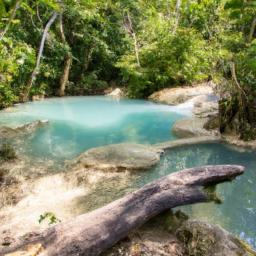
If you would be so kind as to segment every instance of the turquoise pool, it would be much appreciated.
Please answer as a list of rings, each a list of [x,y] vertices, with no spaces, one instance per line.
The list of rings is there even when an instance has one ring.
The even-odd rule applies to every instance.
[[[52,160],[61,163],[66,159],[70,159],[90,148],[114,143],[127,142],[150,144],[176,139],[171,132],[171,128],[175,121],[190,115],[191,106],[184,104],[177,107],[158,104],[142,100],[130,100],[126,99],[118,101],[105,97],[73,97],[49,99],[39,102],[26,103],[4,111],[0,112],[0,125],[14,126],[36,120],[48,119],[50,123],[24,139],[22,147],[26,154],[32,157],[43,160]],[[223,200],[223,204],[218,205],[211,203],[182,207],[184,211],[193,217],[206,220],[219,225],[242,238],[256,248],[256,152],[250,151],[240,152],[223,144],[207,144],[182,147],[175,149],[166,152],[161,161],[156,167],[149,171],[136,174],[134,183],[128,185],[134,189],[169,173],[190,167],[212,164],[237,164],[246,166],[246,173],[233,182],[218,185],[218,192]],[[113,188],[107,186],[102,188],[102,197],[107,196]],[[104,198],[98,201],[106,202]]]
[[[69,159],[90,148],[110,144],[124,142],[134,142],[147,144],[160,142],[173,139],[176,139],[171,132],[171,127],[176,120],[181,119],[190,112],[185,108],[180,108],[158,104],[143,100],[132,100],[126,99],[118,101],[108,97],[99,96],[93,97],[77,97],[55,98],[37,102],[32,102],[20,105],[0,113],[0,125],[15,126],[36,120],[49,120],[49,125],[41,128],[32,136],[24,140],[24,146],[27,153],[41,158],[60,160]]]

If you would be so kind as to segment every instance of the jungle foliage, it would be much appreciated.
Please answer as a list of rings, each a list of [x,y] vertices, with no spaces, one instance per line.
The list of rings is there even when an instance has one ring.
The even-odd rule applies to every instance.
[[[35,95],[52,96],[98,94],[110,85],[117,84],[126,88],[128,95],[133,98],[144,98],[159,89],[171,86],[192,84],[213,79],[221,88],[225,97],[221,103],[223,122],[221,128],[223,132],[228,129],[226,124],[237,118],[241,124],[235,128],[239,133],[251,134],[251,126],[256,126],[255,114],[256,110],[255,96],[256,86],[256,0],[250,0],[105,0],[0,0],[0,108],[8,107],[16,102],[25,101]],[[230,108],[234,102],[239,111]]]

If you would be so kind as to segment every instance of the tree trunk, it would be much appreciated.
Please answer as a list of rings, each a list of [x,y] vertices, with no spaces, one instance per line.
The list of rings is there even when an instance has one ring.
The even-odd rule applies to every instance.
[[[32,73],[28,83],[24,92],[23,99],[22,101],[27,101],[31,87],[32,87],[37,75],[39,71],[40,63],[44,48],[46,38],[49,30],[51,26],[54,22],[58,15],[56,12],[54,12],[49,20],[46,25],[43,32],[42,38],[40,44],[39,50],[36,62],[36,65]]]
[[[79,76],[78,81],[83,82],[82,80],[84,77],[84,75],[88,69],[91,62],[95,46],[94,43],[94,41],[85,52],[84,57],[84,62],[82,66],[81,71]]]
[[[92,57],[95,46],[96,45],[92,44],[88,51],[85,55],[85,62],[83,68],[82,74],[88,70]]]
[[[231,62],[230,65],[230,67],[232,78],[236,86],[237,91],[241,97],[241,99],[243,94],[245,98],[246,96],[246,94],[242,87],[240,85],[237,78],[236,73],[236,67],[234,62]]]
[[[198,167],[177,172],[164,177],[146,185],[140,189],[121,198],[101,208],[49,228],[43,232],[38,234],[29,234],[12,243],[9,247],[0,246],[0,255],[10,252],[21,250],[26,251],[36,248],[43,253],[38,255],[59,256],[79,256],[85,255],[96,256],[127,236],[129,232],[141,226],[151,218],[168,209],[187,204],[210,201],[210,197],[202,187],[230,180],[244,172],[243,166],[227,165],[220,165],[218,166],[210,166]]]
[[[59,95],[60,97],[65,96],[65,92],[66,86],[68,82],[70,70],[72,62],[72,55],[69,53],[68,53],[65,58],[64,65],[64,67],[62,75],[60,80],[60,84]]]
[[[134,43],[134,48],[137,64],[140,68],[141,65],[140,64],[139,52],[139,48],[136,34],[133,28],[132,21],[130,17],[129,11],[127,11],[127,17],[128,25],[127,29],[128,27],[128,32],[132,35]]]
[[[5,28],[1,34],[0,35],[0,41],[1,41],[7,32],[9,28],[10,27],[12,22],[16,15],[16,13],[20,5],[21,1],[22,0],[17,0],[12,11],[11,15]]]
[[[180,10],[182,2],[182,0],[177,0],[175,10],[175,21],[174,25],[173,34],[175,34],[177,29],[179,25],[180,14]]]
[[[68,82],[70,70],[72,63],[72,54],[69,52],[68,52],[65,57],[64,64],[63,72],[61,77],[60,80],[60,86],[58,94],[60,97],[65,96],[65,92],[66,86]],[[60,33],[62,41],[65,44],[67,44],[66,38],[64,32],[63,26],[62,15],[60,15]]]
[[[256,17],[255,17],[252,22],[250,29],[250,32],[248,37],[248,41],[249,43],[253,40],[254,32],[255,34],[256,22]]]

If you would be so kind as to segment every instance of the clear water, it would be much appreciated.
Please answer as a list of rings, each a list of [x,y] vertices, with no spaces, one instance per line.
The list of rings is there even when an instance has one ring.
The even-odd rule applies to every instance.
[[[217,193],[223,201],[223,204],[206,203],[186,206],[180,208],[192,217],[208,221],[214,224],[218,224],[243,239],[256,248],[256,188],[255,184],[256,176],[256,151],[252,152],[248,151],[240,152],[225,145],[219,144],[207,144],[205,145],[198,145],[182,147],[170,150],[166,152],[159,165],[158,165],[150,171],[142,174],[138,180],[138,186],[141,186],[160,177],[182,169],[203,165],[226,164],[235,164],[244,165],[246,168],[246,172],[234,181],[229,183],[224,183],[217,186]]]
[[[50,123],[25,139],[23,145],[30,156],[41,159],[65,160],[73,157],[89,148],[114,143],[124,142],[155,143],[175,139],[171,131],[171,127],[175,121],[190,114],[191,107],[190,103],[175,107],[156,104],[141,100],[124,100],[118,101],[105,97],[71,97],[60,99],[52,99],[20,105],[16,107],[0,113],[0,125],[16,126],[34,120],[48,119]],[[111,182],[104,182],[91,196],[81,197],[76,204],[80,204],[79,213],[87,211],[91,207],[100,206],[114,199],[151,181],[168,174],[185,168],[209,164],[238,164],[246,166],[246,173],[231,183],[219,184],[217,191],[223,200],[223,204],[219,205],[211,203],[182,207],[190,216],[217,224],[244,239],[256,249],[256,188],[255,184],[256,172],[256,152],[240,152],[221,144],[208,144],[182,147],[168,151],[157,166],[151,170],[134,175],[128,183],[117,180],[122,186],[117,186],[115,180]]]
[[[183,117],[189,113],[185,106],[175,107],[157,104],[143,100],[130,100],[126,99],[118,101],[111,98],[98,96],[99,97],[78,97],[56,98],[46,100],[39,102],[32,102],[20,105],[16,107],[0,113],[0,125],[15,126],[36,120],[49,120],[49,124],[37,130],[37,132],[24,141],[24,146],[28,154],[37,157],[58,160],[63,160],[71,158],[90,148],[110,144],[124,142],[134,142],[147,144],[170,140],[175,138],[171,132],[171,127],[175,121]]]

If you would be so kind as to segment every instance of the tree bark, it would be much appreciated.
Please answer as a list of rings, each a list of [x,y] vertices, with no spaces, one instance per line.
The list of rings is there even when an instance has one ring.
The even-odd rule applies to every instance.
[[[40,248],[41,255],[56,256],[79,256],[85,255],[96,256],[112,246],[117,242],[127,236],[129,232],[139,227],[151,218],[168,209],[182,205],[210,201],[210,199],[203,187],[222,182],[231,180],[235,177],[242,174],[244,170],[243,166],[227,165],[221,165],[217,166],[207,166],[188,169],[171,174],[146,185],[140,189],[95,211],[82,215],[70,220],[56,225],[38,234],[29,234],[14,242],[8,247],[0,246],[0,255],[15,251],[18,252],[31,250],[32,247]]]
[[[65,56],[64,67],[63,72],[60,80],[60,84],[59,95],[60,97],[65,96],[65,91],[69,78],[70,69],[72,64],[72,57],[71,53],[67,53],[66,58]]]
[[[255,17],[252,22],[250,29],[250,32],[248,37],[248,41],[249,43],[253,40],[254,32],[255,34],[256,22],[256,17]]]
[[[240,106],[243,108],[245,105],[245,100],[247,97],[246,93],[240,85],[237,78],[236,73],[236,67],[234,62],[232,62],[231,61],[230,66],[231,71],[232,79],[234,82],[236,86],[237,91],[239,95]]]
[[[126,26],[128,31],[132,36],[134,43],[134,48],[137,64],[140,68],[141,64],[140,66],[139,50],[138,42],[136,34],[133,28],[132,21],[130,17],[129,11],[127,11],[127,16],[128,26]]]
[[[21,1],[22,0],[17,0],[11,13],[11,15],[5,28],[1,34],[0,35],[0,41],[1,41],[7,32],[10,27],[12,22],[16,15],[16,13],[20,5]]]
[[[34,82],[39,71],[40,63],[42,56],[46,39],[48,32],[51,26],[54,22],[58,15],[56,12],[54,12],[49,20],[46,25],[44,29],[38,53],[36,63],[36,65],[32,73],[23,95],[23,101],[27,101],[28,99],[29,92]]]
[[[65,91],[67,83],[68,83],[70,70],[72,63],[72,54],[69,52],[68,52],[65,57],[64,64],[63,72],[61,77],[60,80],[60,86],[59,91],[58,93],[60,97],[65,96]],[[67,44],[66,38],[64,32],[63,26],[62,15],[60,15],[60,31],[61,39],[64,44]]]
[[[180,10],[182,2],[182,0],[177,0],[175,10],[175,21],[174,25],[173,34],[175,34],[177,29],[179,25],[180,14]]]
[[[84,77],[84,75],[88,69],[90,65],[92,58],[95,47],[94,42],[93,42],[85,52],[84,57],[84,62],[82,66],[81,71],[79,76],[78,81],[82,82],[82,80]]]

